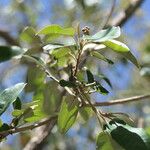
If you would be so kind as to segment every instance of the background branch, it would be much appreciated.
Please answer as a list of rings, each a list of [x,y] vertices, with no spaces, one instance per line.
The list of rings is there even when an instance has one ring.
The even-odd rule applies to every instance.
[[[19,42],[14,38],[6,31],[0,30],[0,37],[4,39],[9,45],[15,45],[19,46]]]
[[[132,0],[129,6],[123,11],[119,13],[119,15],[114,18],[113,19],[110,24],[112,26],[123,26],[128,20],[129,19],[130,19],[138,8],[140,8],[140,7],[145,0]]]

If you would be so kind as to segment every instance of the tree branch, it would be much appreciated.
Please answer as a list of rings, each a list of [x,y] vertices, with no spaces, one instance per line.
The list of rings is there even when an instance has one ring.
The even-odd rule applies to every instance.
[[[121,99],[113,100],[111,100],[107,102],[96,102],[92,105],[97,106],[110,106],[115,105],[128,103],[138,101],[144,100],[148,98],[150,98],[150,94],[146,95],[136,96],[133,97]]]
[[[57,116],[53,116],[55,117],[51,117],[43,121],[39,122],[35,124],[32,124],[30,125],[17,128],[15,128],[8,130],[0,132],[0,138],[2,138],[8,136],[10,134],[14,134],[20,132],[22,132],[28,130],[32,130],[33,129],[44,125],[47,124],[53,120],[56,120]]]
[[[7,43],[11,45],[15,45],[19,46],[19,42],[15,39],[6,31],[0,30],[0,37],[2,37]]]
[[[27,145],[25,149],[24,147],[24,150],[28,150],[33,149],[33,145],[34,145],[33,142],[37,142],[35,144],[36,146],[40,143],[39,140],[34,140],[38,138],[41,141],[47,137],[49,132],[47,131],[51,131],[51,130],[56,123],[57,119],[57,115],[52,117],[51,117],[35,124],[30,125],[17,128],[15,128],[8,130],[0,132],[0,137],[5,137],[9,135],[10,134],[14,134],[20,132],[26,131],[27,130],[31,130],[38,127],[45,125],[46,125],[41,132],[43,134],[39,134],[39,136],[35,138],[33,138]],[[128,103],[138,101],[144,100],[150,98],[150,94],[145,95],[135,96],[133,97],[121,99],[111,100],[107,102],[96,102],[92,104],[95,106],[110,106],[115,105]],[[89,103],[88,105],[87,103],[86,105],[83,106],[85,107],[90,107]],[[29,144],[30,146],[32,145],[32,149],[31,147],[29,149]],[[29,143],[33,143],[31,144]],[[40,137],[42,138],[39,138]]]
[[[132,0],[131,3],[124,11],[120,12],[120,14],[114,18],[110,24],[112,26],[123,26],[133,15],[138,8],[140,8],[140,7],[145,0]]]
[[[113,13],[115,7],[116,1],[117,0],[113,0],[112,3],[112,5],[110,11],[104,24],[103,27],[104,29],[106,27]]]

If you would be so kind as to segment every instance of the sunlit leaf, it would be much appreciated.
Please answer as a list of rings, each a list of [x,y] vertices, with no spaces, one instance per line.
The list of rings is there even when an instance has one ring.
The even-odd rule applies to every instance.
[[[22,110],[15,109],[12,113],[13,118],[14,117],[17,117],[23,114],[24,111]]]
[[[65,133],[67,132],[74,123],[76,119],[78,112],[78,107],[75,105],[71,105],[73,106],[68,105],[68,103],[65,98],[64,98],[61,105],[60,111],[58,117],[58,127],[60,132]],[[70,99],[70,102],[73,102],[73,99]]]
[[[83,51],[90,50],[98,50],[106,48],[107,47],[103,44],[89,43],[85,44],[83,47]]]
[[[55,35],[53,34],[60,35],[69,36],[73,36],[75,33],[75,29],[73,28],[62,28],[61,26],[57,25],[52,25],[45,27],[38,32],[37,34],[44,34],[45,35],[52,34]]]
[[[120,52],[127,52],[131,50],[123,43],[119,41],[115,40],[108,40],[104,42],[101,42],[106,46],[110,48],[115,51]]]
[[[19,83],[15,85],[14,86],[4,90],[1,94],[0,92],[0,115],[2,115],[9,106],[10,104],[14,102],[25,86],[27,84],[21,83]]]
[[[40,38],[37,34],[36,36],[36,31],[31,27],[26,27],[20,35],[20,39],[23,41],[30,43],[40,43]]]

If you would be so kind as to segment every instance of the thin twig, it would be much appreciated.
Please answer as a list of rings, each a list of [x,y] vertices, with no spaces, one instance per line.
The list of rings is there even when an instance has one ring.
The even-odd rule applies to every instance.
[[[132,102],[139,101],[150,98],[150,94],[146,95],[144,95],[136,96],[128,98],[121,99],[113,100],[106,102],[96,102],[92,105],[97,106],[108,106],[120,104],[123,104]]]
[[[116,1],[117,0],[113,0],[111,8],[106,20],[106,21],[103,26],[104,29],[106,26],[107,26],[110,19],[113,13],[115,7]]]
[[[14,134],[20,132],[26,131],[27,130],[31,130],[35,128],[39,127],[48,123],[52,121],[51,120],[58,118],[56,117],[58,116],[55,116],[51,117],[43,121],[33,124],[30,125],[17,128],[17,127],[12,129],[0,132],[0,136],[3,137],[5,137],[10,134]]]

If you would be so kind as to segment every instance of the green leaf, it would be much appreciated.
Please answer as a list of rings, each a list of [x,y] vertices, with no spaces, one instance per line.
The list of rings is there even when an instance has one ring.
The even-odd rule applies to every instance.
[[[36,36],[36,31],[31,27],[26,27],[20,35],[20,39],[23,41],[30,43],[40,43],[40,38],[37,34]]]
[[[43,115],[39,116],[34,115],[30,117],[25,119],[26,122],[30,123],[39,121],[45,117],[47,116]]]
[[[27,84],[21,83],[19,83],[15,85],[14,86],[4,90],[1,94],[0,92],[0,115],[2,115],[9,106],[9,105],[15,101],[18,96],[25,86]]]
[[[105,132],[101,132],[98,136],[96,143],[96,150],[125,150],[119,146],[111,137],[109,134],[110,133]]]
[[[9,125],[5,123],[4,122],[0,128],[0,132],[5,131],[10,129]]]
[[[111,60],[107,58],[103,55],[100,53],[95,51],[91,51],[90,53],[92,57],[93,56],[108,63],[110,64],[114,64]]]
[[[24,53],[25,51],[25,50],[17,46],[0,46],[0,62],[6,61],[14,57]]]
[[[107,77],[102,74],[100,74],[97,76],[101,79],[103,79],[112,89],[112,85],[110,81]]]
[[[62,28],[61,26],[57,25],[52,25],[48,26],[40,30],[37,34],[45,34],[43,35],[53,34],[54,36],[54,34],[58,35],[69,36],[74,36],[75,32],[75,29],[73,28]]]
[[[1,119],[0,120],[0,128],[3,124],[3,123]]]
[[[67,81],[62,79],[62,80],[59,81],[60,86],[65,87],[65,86],[70,87],[75,87],[76,86],[75,83],[71,82],[72,81]]]
[[[140,68],[140,66],[137,60],[131,52],[129,51],[130,52],[120,53],[122,55],[131,62],[137,67]]]
[[[68,49],[69,47],[70,51],[72,48],[72,50],[76,49],[76,44],[75,43],[69,44],[64,44],[52,43],[54,44],[49,44],[44,46],[43,49],[45,51],[49,51],[56,49],[67,48]],[[51,53],[52,52],[50,52],[50,53]]]
[[[120,27],[112,27],[105,30],[102,30],[96,33],[95,35],[91,36],[85,36],[84,39],[90,40],[96,42],[103,42],[111,39],[118,38],[119,37],[121,33],[120,32]]]
[[[96,82],[96,86],[95,86],[98,91],[99,92],[104,95],[106,95],[110,92],[104,88],[100,83]]]
[[[120,52],[127,52],[131,50],[123,43],[119,41],[115,40],[108,40],[104,42],[101,42],[106,46],[110,48],[115,51]]]
[[[22,108],[22,104],[20,98],[18,96],[17,98],[13,103],[13,108],[16,109],[20,110]]]
[[[15,117],[17,117],[23,114],[24,110],[20,110],[16,109],[12,112],[12,116]]]
[[[92,112],[91,108],[87,107],[81,107],[80,109],[79,107],[79,112],[82,118],[86,121],[88,121]]]
[[[88,79],[88,83],[93,83],[95,81],[94,78],[94,77],[90,70],[86,69],[87,79]]]
[[[112,130],[111,133],[112,138],[120,145],[127,150],[149,150],[150,147],[147,147],[146,143],[144,141],[141,137],[142,136],[145,138],[146,138],[144,134],[142,132],[143,135],[141,135],[141,132],[139,135],[138,132],[131,131],[127,129],[122,126],[117,126],[116,129]]]
[[[126,125],[126,122],[125,121],[118,118],[114,118],[108,123],[111,125],[117,123],[124,125]]]
[[[51,55],[58,59],[58,58],[63,57],[68,54],[70,53],[68,52],[71,52],[69,48],[65,47],[67,48],[63,47],[61,48],[52,50],[50,53]]]
[[[58,127],[60,132],[62,133],[66,133],[74,123],[76,119],[78,112],[78,108],[77,106],[72,104],[72,106],[68,105],[69,104],[67,100],[65,99],[67,98],[64,98],[61,105],[60,111],[58,115]],[[73,103],[73,99],[69,99],[71,103],[72,101]]]

